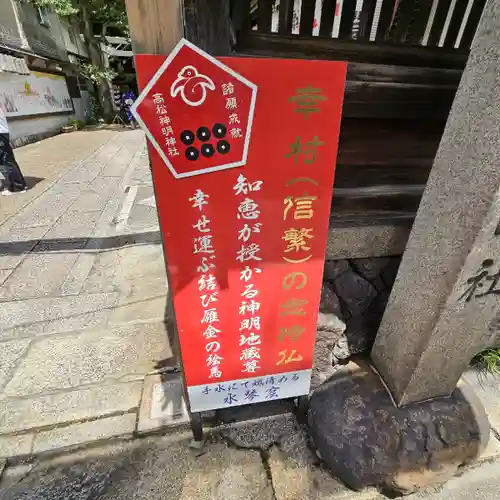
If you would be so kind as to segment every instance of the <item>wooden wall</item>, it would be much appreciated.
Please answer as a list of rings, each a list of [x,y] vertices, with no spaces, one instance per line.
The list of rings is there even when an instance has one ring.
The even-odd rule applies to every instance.
[[[345,60],[349,62],[330,225],[332,229],[363,227],[364,238],[370,238],[366,226],[394,228],[398,241],[382,250],[373,248],[373,256],[400,252],[419,204],[460,78],[468,56],[469,49],[485,0],[474,0],[464,23],[464,16],[469,0],[458,0],[443,36],[449,0],[441,0],[426,39],[425,31],[433,0],[405,0],[399,2],[400,7],[394,12],[395,0],[385,0],[381,11],[375,41],[369,41],[375,0],[365,0],[369,10],[363,14],[355,35],[352,30],[355,0],[345,0],[337,39],[332,37],[333,11],[334,0],[324,0],[319,33],[312,37],[315,0],[303,0],[300,15],[300,33],[292,34],[293,0],[281,0],[276,13],[276,0],[234,0],[229,10],[227,0],[185,0],[186,32],[191,40],[214,55],[228,55]],[[360,257],[354,248],[351,257]],[[461,23],[466,27],[459,34]],[[408,229],[401,233],[401,224]],[[276,16],[280,18],[276,29]],[[202,18],[195,14],[203,12]]]

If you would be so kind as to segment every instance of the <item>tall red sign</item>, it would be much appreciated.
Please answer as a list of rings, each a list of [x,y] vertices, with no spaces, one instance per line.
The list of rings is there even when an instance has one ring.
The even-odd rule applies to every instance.
[[[136,65],[143,92],[135,104],[134,113],[149,137],[149,149],[179,334],[187,389],[192,412],[308,394],[309,389],[339,133],[346,64],[338,62],[241,58],[214,59],[183,39],[169,57],[147,55],[137,56]]]

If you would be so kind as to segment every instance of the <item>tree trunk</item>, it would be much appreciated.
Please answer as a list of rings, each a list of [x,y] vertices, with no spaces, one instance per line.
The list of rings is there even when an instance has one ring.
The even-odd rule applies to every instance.
[[[84,39],[88,49],[91,62],[94,65],[104,69],[104,60],[100,44],[100,42],[94,37],[86,0],[80,0],[79,3],[83,28]],[[110,121],[112,120],[114,111],[111,99],[111,91],[110,82],[104,78],[99,78],[97,85],[97,90],[99,99],[103,108],[103,112],[105,120]]]

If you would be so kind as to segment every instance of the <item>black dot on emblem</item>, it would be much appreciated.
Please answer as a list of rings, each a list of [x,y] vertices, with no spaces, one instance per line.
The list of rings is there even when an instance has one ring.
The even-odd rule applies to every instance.
[[[204,144],[201,148],[201,152],[204,156],[208,158],[212,156],[215,152],[214,147],[213,148],[212,144]]]
[[[198,159],[199,155],[199,151],[195,147],[191,146],[185,150],[185,155],[188,160],[194,161]]]
[[[181,140],[184,144],[189,146],[190,145],[194,143],[195,137],[193,132],[189,130],[183,130],[180,136]]]
[[[230,145],[227,141],[223,140],[222,140],[217,143],[217,151],[221,154],[227,154],[230,150]]]
[[[226,136],[227,129],[223,124],[217,123],[213,126],[212,131],[213,133],[216,138],[220,139]]]
[[[200,127],[199,127],[196,134],[199,140],[204,142],[210,139],[210,134],[211,136],[210,130],[206,127],[202,127],[204,126]]]

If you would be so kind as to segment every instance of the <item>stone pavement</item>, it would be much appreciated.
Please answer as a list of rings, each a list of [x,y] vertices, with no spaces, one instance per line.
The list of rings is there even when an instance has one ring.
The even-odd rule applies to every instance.
[[[57,500],[61,499],[88,500],[99,498],[110,500],[132,499],[151,500],[341,500],[387,500],[386,496],[373,487],[359,492],[352,492],[328,473],[308,446],[304,431],[289,414],[261,419],[242,427],[234,423],[224,426],[220,435],[210,437],[203,450],[190,449],[190,434],[177,433],[169,436],[152,436],[141,439],[112,441],[67,454],[43,455],[32,461],[6,466],[0,481],[0,500],[28,499],[37,500]],[[482,500],[499,498],[496,492],[500,487],[500,463],[497,458],[485,456],[475,468],[463,470],[460,474],[441,487],[428,489],[409,496],[409,500]]]
[[[26,194],[0,198],[0,458],[35,453],[117,435],[131,435],[135,432],[145,377],[174,364],[164,323],[167,285],[159,231],[144,138],[141,131],[98,130],[58,136],[15,151],[24,172],[30,178],[45,178]],[[157,378],[148,377],[148,389]]]

